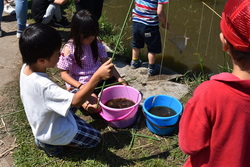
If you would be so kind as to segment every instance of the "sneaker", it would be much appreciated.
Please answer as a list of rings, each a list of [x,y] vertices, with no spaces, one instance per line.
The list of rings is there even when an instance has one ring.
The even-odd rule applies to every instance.
[[[0,30],[0,37],[4,36],[3,35],[3,33],[1,29]]]
[[[36,145],[39,149],[44,151],[49,157],[56,156],[58,156],[61,152],[62,154],[63,148],[62,146],[58,146],[46,144],[39,141],[40,140],[35,139],[35,143]]]
[[[148,68],[148,73],[147,73],[149,76],[158,75],[160,71],[160,69],[159,65],[155,64],[155,68],[153,69]]]
[[[10,4],[6,4],[5,6],[4,4],[4,12],[9,14],[14,15],[15,13],[15,8],[13,8]]]
[[[7,2],[12,6],[15,6],[15,0],[11,0]]]
[[[62,20],[60,22],[56,21],[55,20],[54,25],[58,27],[69,28],[70,26],[70,24],[66,18],[62,18]]]
[[[16,37],[19,39],[21,37],[22,33],[24,30],[25,29],[20,30],[22,29],[18,29],[16,33]],[[24,25],[26,26],[26,28],[30,25],[28,24]]]
[[[135,69],[141,67],[142,61],[140,59],[135,61],[133,59],[130,64],[132,69]]]
[[[17,30],[16,35],[17,38],[19,39],[21,37],[23,30]]]

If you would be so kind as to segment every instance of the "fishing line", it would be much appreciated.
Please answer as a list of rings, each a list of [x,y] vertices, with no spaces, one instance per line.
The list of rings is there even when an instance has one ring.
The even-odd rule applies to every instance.
[[[114,51],[111,58],[111,63],[112,63],[116,52],[121,39],[121,37],[125,28],[125,26],[129,17],[131,9],[132,9],[133,4],[134,0],[132,0],[130,4],[129,9],[128,9],[126,17],[123,23],[123,24],[120,34],[119,34],[117,42],[115,46]],[[99,105],[99,104],[103,91],[104,88],[106,83],[106,79],[103,83],[102,88],[100,94],[98,98],[97,105],[97,109]]]
[[[164,37],[163,46],[163,50],[161,58],[160,72],[158,76],[158,81],[160,78],[160,76],[162,72],[163,60],[164,62],[163,58],[165,54],[165,47],[167,36],[167,27],[165,27],[164,30]],[[166,26],[168,26],[169,12],[170,2],[168,2],[167,11],[166,22]]]
[[[212,26],[214,14],[214,13],[213,11],[212,16],[210,23],[210,26],[208,38],[206,49],[205,53],[205,57],[207,55],[209,43],[211,35]],[[214,5],[213,10],[215,9],[216,5],[216,0],[214,1]]]
[[[220,18],[222,18],[222,16],[217,13],[217,12],[204,2],[202,2],[203,4],[204,5],[214,13]]]
[[[204,3],[202,6],[202,11],[200,21],[199,29],[199,33],[197,41],[197,45],[196,49],[197,53],[199,51],[199,47],[198,49],[200,41],[201,31],[203,21],[204,11]]]

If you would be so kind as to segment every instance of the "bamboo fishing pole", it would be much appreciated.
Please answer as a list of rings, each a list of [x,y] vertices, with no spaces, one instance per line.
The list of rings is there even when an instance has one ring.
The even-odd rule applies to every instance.
[[[204,2],[202,2],[203,4],[204,5],[217,15],[218,17],[222,18],[221,15],[220,16],[217,12]]]
[[[112,63],[117,49],[120,41],[121,39],[121,37],[123,33],[126,23],[129,17],[130,11],[131,11],[134,0],[132,0],[129,7],[125,20],[124,20],[122,28],[120,33],[118,37],[118,39],[116,43],[114,51],[111,58],[111,63]],[[100,94],[98,98],[97,104],[96,108],[98,108],[99,104],[102,94],[104,88],[106,83],[106,81],[104,81],[102,87]]]
[[[105,88],[111,86],[116,85],[121,83],[128,82],[133,80],[137,80],[134,78],[132,79],[130,79],[126,81],[125,80],[120,82],[116,82],[111,84],[105,85]],[[99,89],[103,87],[101,86],[97,87],[94,89]]]

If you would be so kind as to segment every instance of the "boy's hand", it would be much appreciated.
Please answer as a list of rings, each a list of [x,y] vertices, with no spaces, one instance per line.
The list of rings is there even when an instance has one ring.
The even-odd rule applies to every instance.
[[[115,65],[111,63],[111,59],[110,59],[104,63],[103,64],[103,65],[99,67],[97,71],[95,73],[100,79],[101,80],[105,80],[111,77],[112,77],[112,69],[114,66]]]

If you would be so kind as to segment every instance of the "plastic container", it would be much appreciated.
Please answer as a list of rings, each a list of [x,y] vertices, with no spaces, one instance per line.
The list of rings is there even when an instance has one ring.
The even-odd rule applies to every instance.
[[[131,125],[135,122],[139,104],[140,104],[141,98],[141,93],[133,87],[120,85],[115,85],[104,89],[101,97],[100,104],[102,108],[100,115],[108,122],[109,126],[115,127],[118,128],[125,128]],[[118,108],[111,108],[105,105],[106,102],[110,100],[117,98],[125,98],[129,100],[131,100],[135,103],[133,106],[126,108],[116,109]]]
[[[182,104],[175,98],[170,96],[164,95],[155,95],[157,96],[152,96],[146,99],[143,104],[143,111],[146,118],[146,124],[148,129],[152,132],[158,135],[168,135],[172,133],[175,129],[177,126],[178,121],[179,123],[180,116],[182,112],[183,108]],[[167,117],[156,116],[156,115],[150,113],[149,111],[152,107],[156,107],[157,106],[163,106],[168,107],[174,110],[176,113],[175,115]]]

